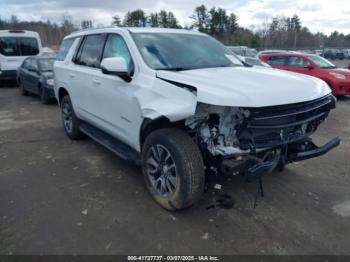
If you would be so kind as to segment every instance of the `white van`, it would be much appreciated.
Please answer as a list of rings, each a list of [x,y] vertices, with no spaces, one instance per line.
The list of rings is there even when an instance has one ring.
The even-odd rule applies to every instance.
[[[41,54],[42,50],[42,46],[39,34],[36,32],[20,30],[0,30],[0,81],[5,80],[16,80],[16,70],[28,56],[36,56]]]

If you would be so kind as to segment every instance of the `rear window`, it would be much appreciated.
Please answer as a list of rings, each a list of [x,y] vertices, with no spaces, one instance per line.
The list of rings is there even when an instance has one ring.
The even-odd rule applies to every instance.
[[[273,65],[285,65],[286,57],[284,56],[271,56],[267,62],[268,64]]]
[[[28,56],[37,55],[39,52],[39,47],[38,42],[36,38],[24,37],[0,37],[0,53],[5,56]]]
[[[63,41],[61,45],[57,54],[56,60],[64,61],[68,53],[68,52],[72,45],[75,39],[76,38],[72,38],[64,40]]]

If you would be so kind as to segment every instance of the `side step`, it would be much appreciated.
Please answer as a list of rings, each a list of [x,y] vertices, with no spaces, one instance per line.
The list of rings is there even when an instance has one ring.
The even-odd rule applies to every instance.
[[[81,122],[80,125],[80,130],[85,134],[117,155],[123,159],[135,162],[136,164],[140,164],[140,153],[135,150],[128,145],[119,140],[115,138],[103,131],[85,122]]]

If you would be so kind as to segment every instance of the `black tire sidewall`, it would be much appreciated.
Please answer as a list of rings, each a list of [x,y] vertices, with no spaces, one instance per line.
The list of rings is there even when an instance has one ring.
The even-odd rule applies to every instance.
[[[20,91],[23,96],[29,95],[28,94],[28,92],[25,88],[22,82],[20,80],[19,85]]]
[[[67,130],[64,124],[64,120],[63,113],[64,112],[61,112],[62,116],[62,122],[64,130],[68,137],[74,140],[76,139],[80,139],[82,136],[82,134],[79,127],[79,120],[75,114],[72,103],[71,102],[70,97],[67,95],[62,98],[61,105],[61,111],[62,111],[63,105],[67,102],[70,107],[70,109],[72,113],[72,118],[73,124],[72,131],[70,132]]]
[[[50,102],[50,98],[48,93],[46,89],[41,87],[39,89],[39,95],[40,99],[43,104],[49,104]]]
[[[157,135],[150,135],[149,139],[146,140],[142,153],[142,163],[145,163],[149,151],[152,145],[159,144],[163,146],[168,150],[172,157],[175,163],[176,167],[177,175],[176,186],[175,190],[172,194],[167,197],[160,196],[153,187],[148,177],[145,164],[142,165],[143,173],[145,182],[148,189],[153,199],[159,204],[163,207],[169,210],[173,211],[183,209],[189,207],[194,203],[187,201],[191,198],[189,184],[192,183],[188,180],[192,178],[190,178],[187,173],[188,168],[187,165],[192,165],[187,160],[180,150],[179,145],[177,145],[175,140],[172,140],[171,136],[167,136],[165,131],[164,133],[157,132]],[[204,166],[203,168],[203,182],[204,180]],[[203,192],[204,190],[204,182],[203,184]]]

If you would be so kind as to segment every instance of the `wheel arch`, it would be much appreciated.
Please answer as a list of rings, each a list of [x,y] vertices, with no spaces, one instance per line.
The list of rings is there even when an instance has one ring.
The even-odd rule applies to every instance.
[[[60,106],[63,97],[67,95],[69,95],[69,93],[67,89],[63,87],[59,87],[58,92],[58,101]]]
[[[160,129],[173,127],[181,129],[185,129],[184,120],[182,121],[171,122],[170,119],[163,115],[155,119],[145,118],[142,123],[140,130],[139,143],[140,141],[140,149],[142,149],[144,143],[148,135],[154,131]]]

